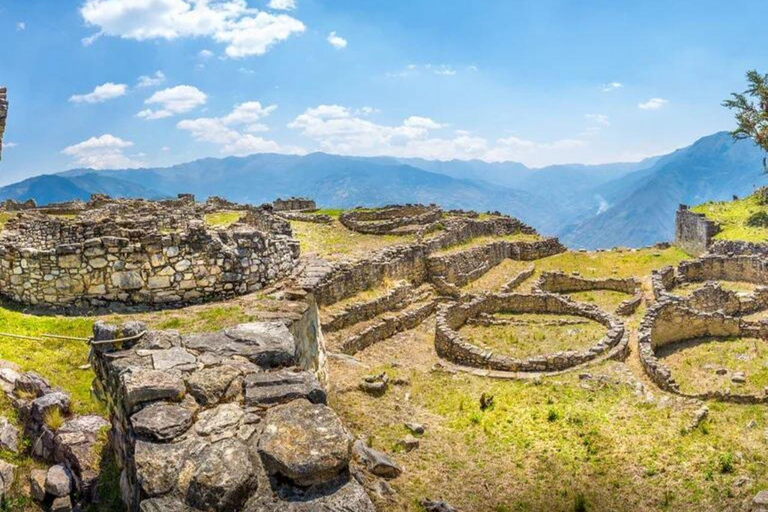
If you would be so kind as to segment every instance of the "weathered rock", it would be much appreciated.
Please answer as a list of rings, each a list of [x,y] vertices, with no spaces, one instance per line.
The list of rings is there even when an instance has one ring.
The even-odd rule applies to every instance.
[[[54,499],[51,505],[51,512],[70,512],[73,510],[70,496],[66,495],[68,496],[58,497]]]
[[[175,438],[187,431],[194,421],[194,416],[192,412],[181,405],[165,403],[155,403],[146,407],[132,416],[131,421],[134,430],[137,435],[160,441],[167,441]]]
[[[103,443],[102,433],[107,429],[110,423],[99,415],[85,415],[69,419],[56,431],[54,441],[55,451],[54,456],[56,460],[65,462],[75,473],[79,474],[83,494],[88,494],[96,483],[100,469],[101,456],[100,449]]]
[[[73,479],[68,469],[63,464],[58,464],[50,467],[46,475],[45,486],[46,492],[56,497],[68,496],[73,488]]]
[[[189,335],[183,338],[183,342],[186,347],[195,350],[204,350],[223,357],[232,356],[242,356],[254,363],[264,368],[270,368],[282,366],[289,366],[295,363],[295,341],[291,333],[282,322],[261,322],[240,325],[220,333],[201,334]]]
[[[36,373],[34,372],[25,372],[15,383],[14,392],[18,395],[25,395],[35,397],[39,397],[47,393],[50,393],[53,389],[48,381]]]
[[[194,512],[194,510],[175,497],[171,496],[164,496],[145,500],[140,503],[140,512]]]
[[[731,377],[731,381],[735,383],[742,384],[746,382],[746,376],[744,372],[735,372]]]
[[[69,411],[71,400],[67,394],[60,391],[54,391],[33,400],[31,408],[32,419],[41,424],[45,421],[46,415],[50,414],[52,410],[58,409],[65,416]]]
[[[47,474],[47,470],[37,469],[33,469],[30,474],[30,487],[32,498],[38,501],[44,501],[46,494],[45,485]]]
[[[174,347],[169,349],[156,351],[152,355],[154,370],[163,370],[176,369],[181,371],[197,369],[197,364],[196,357],[185,349],[181,347]]]
[[[224,398],[233,383],[240,375],[240,371],[232,366],[226,365],[210,368],[197,371],[191,374],[186,380],[190,394],[195,398],[200,405],[207,405],[216,404]],[[235,390],[232,390],[232,394],[235,394]]]
[[[313,404],[303,398],[269,409],[264,419],[264,428],[258,444],[258,450],[268,474],[281,474],[299,485],[311,485],[325,482],[335,477],[348,467],[350,456],[350,439],[341,422],[334,412],[325,405]]]
[[[434,501],[426,499],[420,502],[420,505],[424,508],[425,512],[458,512],[455,508],[449,504],[443,501]]]
[[[374,396],[380,396],[386,391],[388,384],[388,376],[385,372],[378,375],[365,376],[359,384],[359,389]]]
[[[753,506],[753,512],[768,512],[768,490],[761,491],[754,497],[752,502]]]
[[[195,461],[194,473],[190,482],[187,497],[188,501],[193,507],[204,510],[215,510],[220,511],[239,510],[252,492],[256,490],[257,484],[248,448],[243,442],[236,439],[226,439],[205,448]]]
[[[195,426],[195,431],[202,436],[215,436],[222,435],[225,431],[229,431],[233,436],[236,431],[236,428],[243,419],[245,414],[241,407],[237,404],[232,403],[230,404],[223,404],[213,409],[207,410],[199,414],[199,418]]]
[[[388,478],[394,478],[400,475],[402,471],[400,467],[387,455],[371,448],[358,439],[353,446],[353,452],[356,459],[371,473],[377,476]]]
[[[0,460],[0,482],[2,485],[1,491],[3,496],[7,494],[10,490],[15,480],[15,476],[17,467],[16,465],[2,460]]]
[[[124,395],[128,411],[132,411],[138,404],[148,402],[160,400],[179,401],[185,395],[185,386],[178,371],[168,371],[137,369],[122,376],[122,383],[124,390]]]
[[[2,416],[0,419],[0,449],[7,450],[18,454],[18,444],[19,432],[18,428],[11,424],[6,417]]]
[[[425,432],[425,427],[422,425],[418,423],[412,422],[405,422],[404,424],[407,429],[414,434],[419,435],[423,435]]]
[[[327,484],[308,488],[298,488],[285,486],[280,488],[274,493],[262,490],[250,500],[243,509],[243,512],[375,512],[375,507],[362,486],[354,479],[342,479],[338,481],[332,481]]]
[[[409,452],[419,447],[420,443],[419,439],[418,439],[411,435],[407,435],[405,438],[398,442],[398,443],[405,451]]]
[[[287,369],[277,371],[251,374],[245,380],[245,404],[251,406],[268,406],[285,403],[296,399],[303,398],[317,404],[323,404],[327,403],[326,393],[313,373],[302,371],[298,372]]]
[[[180,470],[187,455],[187,445],[183,443],[174,443],[166,444],[152,443],[136,440],[134,458],[136,466],[136,477],[144,492],[151,497],[166,493],[172,489],[178,479]]]

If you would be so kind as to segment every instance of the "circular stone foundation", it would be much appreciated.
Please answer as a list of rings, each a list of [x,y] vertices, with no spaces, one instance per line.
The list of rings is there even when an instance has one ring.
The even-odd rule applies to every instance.
[[[686,397],[705,400],[710,399],[739,403],[768,403],[768,393],[735,393],[727,389],[715,389],[698,393],[687,393],[682,391],[670,368],[661,360],[658,353],[663,349],[668,351],[672,345],[686,343],[696,340],[721,340],[725,342],[730,338],[755,338],[764,339],[768,333],[768,323],[747,321],[721,312],[704,312],[695,310],[687,306],[684,301],[675,298],[664,300],[649,308],[638,332],[638,343],[641,362],[647,374],[662,390]]]
[[[461,366],[506,372],[554,372],[566,370],[583,364],[613,352],[619,353],[625,348],[627,340],[623,323],[617,318],[592,305],[575,302],[564,296],[546,293],[530,294],[502,294],[477,296],[466,302],[457,302],[445,305],[439,310],[436,323],[435,348],[440,357]],[[607,328],[607,333],[592,346],[584,351],[566,351],[520,359],[483,349],[469,342],[459,333],[459,329],[471,320],[499,312],[517,314],[546,314],[582,317],[597,322]]]
[[[643,298],[641,284],[638,280],[632,277],[628,278],[616,278],[590,279],[584,278],[575,273],[570,275],[562,272],[544,272],[534,286],[534,290],[562,294],[576,293],[593,291],[598,292],[602,291],[623,293],[630,296],[617,305],[615,310],[617,314],[624,316],[632,315],[641,303]]]
[[[342,214],[339,218],[340,222],[348,229],[365,234],[383,235],[387,234],[396,235],[407,235],[422,232],[440,220],[445,213],[437,205],[396,205],[375,209],[355,210]]]

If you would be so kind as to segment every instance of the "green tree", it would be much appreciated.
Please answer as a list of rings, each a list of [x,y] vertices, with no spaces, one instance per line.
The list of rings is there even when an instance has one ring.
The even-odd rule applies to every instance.
[[[768,74],[763,75],[754,70],[750,70],[745,74],[749,85],[748,89],[742,93],[733,93],[730,99],[723,102],[723,106],[736,111],[735,116],[738,124],[737,129],[730,133],[736,140],[747,139],[753,139],[758,146],[768,152]],[[763,162],[766,172],[768,172],[768,159],[764,158]]]

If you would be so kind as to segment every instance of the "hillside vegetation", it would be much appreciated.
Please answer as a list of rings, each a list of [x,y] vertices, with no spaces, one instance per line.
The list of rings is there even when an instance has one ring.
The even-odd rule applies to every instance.
[[[768,242],[768,223],[760,219],[768,218],[768,207],[761,198],[759,194],[753,194],[748,197],[731,201],[709,202],[693,207],[692,211],[703,214],[709,219],[719,223],[721,230],[714,238],[725,240],[740,240],[752,242]]]

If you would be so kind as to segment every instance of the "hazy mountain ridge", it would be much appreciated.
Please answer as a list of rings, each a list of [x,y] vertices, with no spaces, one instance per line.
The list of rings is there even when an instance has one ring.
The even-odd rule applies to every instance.
[[[104,193],[117,197],[168,197],[184,191],[195,194],[200,200],[215,194],[238,202],[263,203],[280,196],[302,195],[315,198],[323,207],[351,208],[359,205],[372,206],[406,202],[437,203],[447,208],[497,210],[514,215],[546,234],[558,235],[571,247],[643,246],[671,239],[674,229],[674,213],[679,202],[695,204],[710,200],[722,200],[747,193],[767,180],[762,172],[762,151],[749,141],[734,142],[725,131],[703,138],[687,148],[639,162],[596,165],[562,165],[533,169],[516,162],[490,163],[479,161],[431,161],[419,159],[348,157],[318,153],[301,156],[270,154],[258,154],[245,157],[207,158],[170,167],[100,171],[76,169],[57,174],[34,177],[0,189],[0,200],[35,198],[39,204],[76,199],[87,199],[91,193]]]

